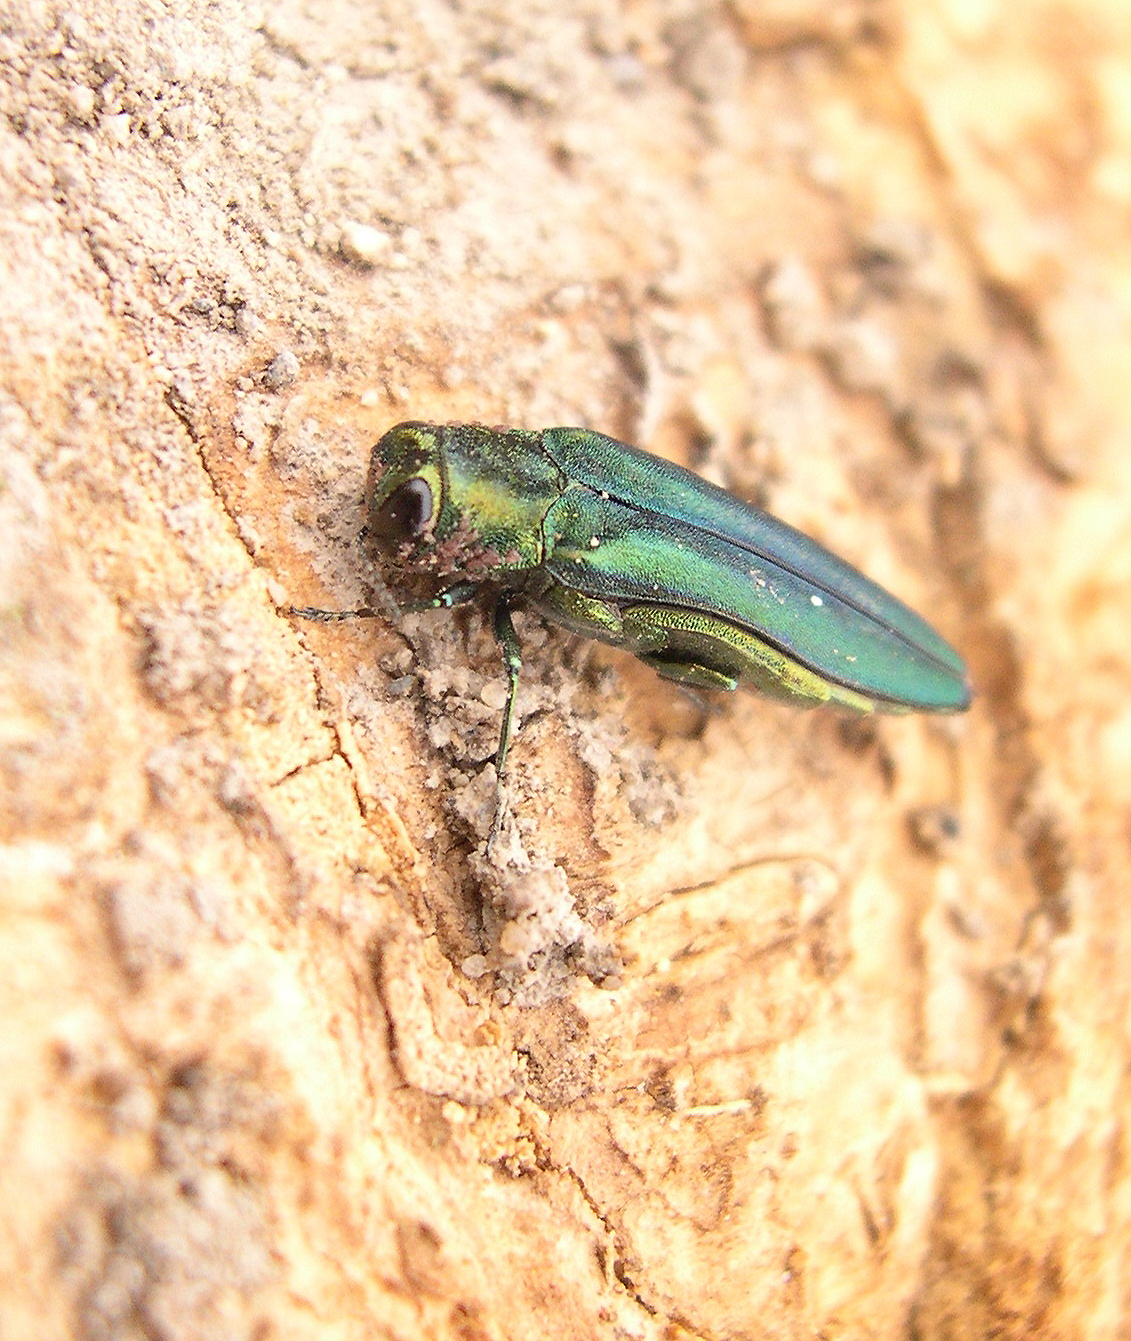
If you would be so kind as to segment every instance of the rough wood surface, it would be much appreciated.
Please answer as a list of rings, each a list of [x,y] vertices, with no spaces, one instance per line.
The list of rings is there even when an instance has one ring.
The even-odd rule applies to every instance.
[[[867,0],[555,5],[531,0],[40,5],[9,4],[0,23],[0,1058],[0,1333],[11,1338],[387,1338],[1128,1337],[1131,1305],[1128,1150],[1131,774],[1131,39],[1123,0],[966,4]],[[851,722],[738,697],[703,708],[628,659],[524,621],[527,666],[514,759],[516,823],[500,862],[482,858],[502,675],[477,614],[316,627],[283,617],[288,603],[351,607],[367,594],[356,538],[368,448],[404,417],[590,425],[651,447],[769,505],[921,608],[970,659],[979,697],[966,719]]]

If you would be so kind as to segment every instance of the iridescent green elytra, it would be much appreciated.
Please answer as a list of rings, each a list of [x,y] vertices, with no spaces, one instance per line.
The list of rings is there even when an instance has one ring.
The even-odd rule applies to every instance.
[[[521,655],[509,611],[520,602],[576,632],[625,648],[666,678],[700,690],[748,687],[803,705],[829,703],[860,711],[962,711],[971,697],[962,659],[918,615],[815,541],[680,467],[597,433],[571,427],[538,431],[407,422],[390,429],[373,449],[368,482],[368,542],[411,609],[451,607],[486,589],[494,598],[494,624],[510,680],[496,764],[501,777],[510,741]]]

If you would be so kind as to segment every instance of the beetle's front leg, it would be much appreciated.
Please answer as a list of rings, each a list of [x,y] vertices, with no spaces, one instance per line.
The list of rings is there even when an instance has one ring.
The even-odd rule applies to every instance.
[[[398,607],[401,613],[419,613],[431,610],[452,608],[470,601],[479,593],[479,582],[464,581],[455,583],[441,591],[438,595],[430,599],[402,604]]]

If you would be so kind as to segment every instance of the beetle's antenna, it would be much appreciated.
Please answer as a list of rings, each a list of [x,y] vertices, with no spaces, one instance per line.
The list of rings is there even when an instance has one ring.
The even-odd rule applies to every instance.
[[[382,612],[366,606],[350,610],[329,610],[313,607],[301,607],[287,606],[281,608],[281,612],[290,617],[296,617],[318,622],[333,622],[344,621],[356,618],[381,618]]]
[[[374,606],[366,605],[350,610],[328,610],[316,607],[299,607],[289,606],[281,607],[281,613],[290,617],[302,618],[318,622],[341,622],[356,618],[383,618],[396,625],[403,611],[393,598],[387,586],[376,576],[370,582],[377,602]]]

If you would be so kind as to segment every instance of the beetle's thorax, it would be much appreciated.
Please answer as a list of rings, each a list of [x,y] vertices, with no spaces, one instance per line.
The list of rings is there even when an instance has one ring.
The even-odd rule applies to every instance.
[[[455,558],[474,572],[534,568],[543,562],[542,520],[566,483],[560,471],[541,449],[540,434],[521,430],[491,430],[470,424],[443,429],[445,496],[437,528],[437,543],[456,545]]]

